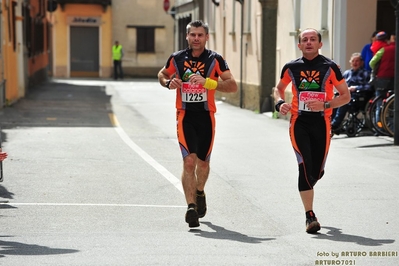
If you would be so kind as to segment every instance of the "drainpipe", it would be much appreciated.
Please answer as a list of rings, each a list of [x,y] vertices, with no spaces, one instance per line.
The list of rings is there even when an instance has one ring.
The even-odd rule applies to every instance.
[[[244,5],[244,0],[237,0],[241,5],[241,22],[240,43],[241,41],[240,48],[240,108],[243,108],[243,100],[244,96],[243,87],[243,39],[244,17],[244,8],[243,3]]]
[[[395,66],[394,87],[394,93],[399,96],[399,47],[398,43],[399,29],[399,0],[391,0],[391,5],[395,8],[396,22],[396,30],[395,34],[396,38],[395,45]],[[394,110],[395,108],[394,115],[394,145],[399,145],[399,101],[397,98],[394,103]]]
[[[266,112],[273,111],[273,107],[272,90],[275,86],[276,64],[276,53],[277,31],[277,22],[278,0],[257,0],[261,3],[262,9],[262,25],[261,34],[262,38],[261,51],[261,58],[262,62],[261,71],[260,98],[260,113]]]

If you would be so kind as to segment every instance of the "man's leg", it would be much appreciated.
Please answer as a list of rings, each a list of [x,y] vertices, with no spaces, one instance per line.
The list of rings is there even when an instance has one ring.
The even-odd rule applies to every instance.
[[[196,198],[197,178],[195,172],[197,160],[197,155],[192,153],[184,158],[183,163],[182,184],[186,200],[188,207],[185,218],[186,221],[189,225],[189,227],[198,227],[199,225],[198,215],[196,202]]]
[[[202,159],[197,159],[197,165],[196,169],[197,183],[196,189],[199,191],[203,191],[209,175],[210,170],[209,163],[210,162],[204,161],[200,160]]]
[[[196,198],[197,210],[199,218],[203,218],[206,214],[207,210],[206,198],[204,190],[206,182],[207,182],[209,174],[210,169],[209,165],[209,161],[204,161],[200,159],[198,159],[196,171],[197,179],[197,185]]]
[[[314,195],[314,191],[312,188],[311,190],[301,191],[300,190],[300,194],[305,211],[306,212],[312,210],[313,210],[313,203]]]
[[[187,204],[196,203],[195,199],[197,186],[197,178],[195,172],[196,168],[196,164],[198,160],[196,154],[192,153],[184,158],[183,161],[182,185],[184,191]]]
[[[336,113],[333,119],[332,118],[331,126],[333,130],[337,130],[340,127],[343,120],[344,119],[347,112],[349,108],[349,104],[342,106],[338,108],[337,107]]]
[[[125,78],[124,77],[122,66],[122,61],[119,61],[120,76],[121,79]]]
[[[118,68],[117,61],[115,60],[113,61],[114,71],[114,77],[113,75],[114,80],[116,80],[118,75],[117,68]]]
[[[313,207],[314,191],[313,189],[305,191],[301,191],[300,194],[305,210],[306,216],[306,232],[311,234],[316,233],[321,229],[320,224],[317,219],[316,216],[313,211]]]

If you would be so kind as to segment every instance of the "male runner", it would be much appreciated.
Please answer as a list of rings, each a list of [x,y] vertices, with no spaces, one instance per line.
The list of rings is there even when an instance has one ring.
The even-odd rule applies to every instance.
[[[314,187],[316,183],[324,174],[324,168],[329,149],[331,136],[331,119],[332,109],[348,103],[350,99],[350,94],[346,83],[338,66],[331,60],[319,54],[319,50],[322,46],[321,34],[313,29],[305,29],[299,36],[298,48],[302,51],[302,57],[288,63],[283,67],[278,85],[276,110],[285,115],[290,111],[292,115],[289,130],[291,142],[299,165],[298,187],[306,215],[306,232],[315,233],[320,230],[320,225],[313,211]],[[285,103],[284,98],[284,91],[291,81],[293,98],[292,103]],[[334,97],[334,87],[339,91],[339,97]]]
[[[208,25],[201,21],[193,21],[187,25],[187,31],[186,39],[188,43],[188,48],[174,53],[170,56],[165,65],[158,73],[158,79],[161,85],[171,90],[176,90],[177,128],[177,135],[183,159],[182,183],[186,200],[188,207],[185,218],[190,227],[199,227],[199,218],[204,217],[207,209],[204,188],[209,175],[210,168],[209,164],[213,145],[215,131],[215,116],[216,108],[214,96],[216,90],[223,92],[234,92],[238,89],[236,82],[222,56],[216,52],[204,48],[209,38],[209,30]]]

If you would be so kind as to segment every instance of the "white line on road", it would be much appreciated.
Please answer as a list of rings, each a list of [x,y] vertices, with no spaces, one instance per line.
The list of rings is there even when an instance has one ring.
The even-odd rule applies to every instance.
[[[183,194],[184,194],[182,186],[180,180],[171,173],[164,167],[132,141],[123,129],[120,127],[116,117],[112,114],[111,122],[115,125],[115,129],[116,131],[124,142],[134,151],[150,165],[155,169],[162,175],[171,183]],[[111,113],[110,116],[111,118]]]
[[[112,207],[144,207],[165,208],[186,208],[186,206],[166,205],[150,205],[130,204],[104,204],[98,203],[100,204],[88,203],[22,203],[4,202],[0,202],[0,205],[7,205],[28,206],[91,206]]]

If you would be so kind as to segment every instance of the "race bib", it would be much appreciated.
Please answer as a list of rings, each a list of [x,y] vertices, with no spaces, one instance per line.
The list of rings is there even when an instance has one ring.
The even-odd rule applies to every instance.
[[[200,84],[193,84],[189,82],[183,82],[182,85],[181,89],[182,101],[185,102],[206,102],[207,100],[207,90]]]
[[[311,100],[317,100],[323,102],[325,101],[326,95],[324,92],[319,92],[307,91],[303,91],[305,92],[300,92],[299,97],[299,110],[304,111],[308,111],[313,112],[306,106],[305,102]],[[315,112],[319,112],[317,111],[312,111]]]

